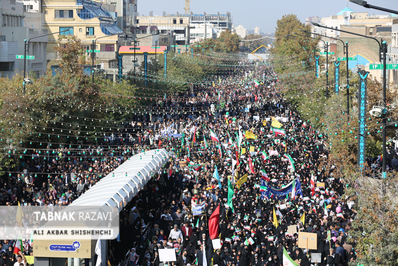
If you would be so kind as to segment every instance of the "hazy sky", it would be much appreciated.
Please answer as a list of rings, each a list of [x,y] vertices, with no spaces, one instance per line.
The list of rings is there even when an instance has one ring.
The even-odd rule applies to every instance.
[[[324,17],[334,15],[347,6],[357,12],[368,12],[371,14],[388,14],[381,11],[371,9],[367,9],[352,3],[345,0],[250,0],[239,1],[235,0],[191,0],[190,7],[192,13],[202,13],[213,14],[218,12],[223,13],[230,12],[232,16],[234,25],[241,25],[250,30],[259,25],[263,33],[270,33],[275,31],[276,21],[286,14],[296,14],[303,23],[307,17],[312,16]],[[142,15],[149,15],[149,11],[153,11],[153,15],[162,15],[164,10],[168,14],[174,14],[177,12],[184,14],[185,0],[137,0],[138,6],[138,12]],[[367,0],[368,4],[371,4],[395,10],[398,10],[398,0]]]

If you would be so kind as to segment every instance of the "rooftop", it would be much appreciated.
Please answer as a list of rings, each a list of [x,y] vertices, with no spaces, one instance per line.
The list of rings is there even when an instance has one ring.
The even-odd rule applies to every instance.
[[[336,14],[337,15],[344,15],[344,12],[355,12],[353,10],[348,7],[345,8]]]

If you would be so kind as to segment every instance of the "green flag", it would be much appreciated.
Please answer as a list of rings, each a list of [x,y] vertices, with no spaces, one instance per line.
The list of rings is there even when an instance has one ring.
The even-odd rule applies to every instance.
[[[185,135],[183,131],[181,139],[181,146],[183,149],[184,145],[184,141]]]
[[[198,217],[197,222],[195,227],[198,228],[199,228],[199,219]]]
[[[234,212],[233,203],[232,204],[232,199],[234,195],[234,190],[230,180],[228,178],[228,198],[227,205],[231,208],[232,212]]]

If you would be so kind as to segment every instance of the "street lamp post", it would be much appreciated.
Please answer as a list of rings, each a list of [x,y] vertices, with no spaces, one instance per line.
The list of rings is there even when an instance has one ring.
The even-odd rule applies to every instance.
[[[134,39],[134,63],[133,71],[134,79],[134,85],[136,82],[136,77],[135,79],[136,71],[136,49],[137,41],[138,40]]]
[[[386,96],[386,70],[387,44],[385,40],[384,42],[383,40],[381,50],[382,48],[383,62],[383,112],[387,113],[386,112],[387,101]],[[384,113],[382,122],[383,126],[382,136],[383,140],[383,149],[382,170],[382,177],[384,178],[388,177],[386,175],[386,161],[387,157],[386,148],[386,123],[387,119]]]
[[[357,4],[366,8],[376,9],[377,10],[384,11],[389,13],[398,14],[398,11],[393,10],[382,7],[372,5],[367,3],[367,1],[361,0],[348,0],[351,2]]]
[[[26,59],[27,55],[27,51],[29,47],[29,42],[33,39],[39,38],[52,35],[59,33],[65,32],[70,30],[68,29],[66,30],[60,31],[52,33],[42,35],[30,38],[27,40],[28,39],[24,39],[24,59],[23,63],[24,67],[23,74],[23,96],[25,96],[26,84],[25,80],[26,76],[26,63],[27,63]]]
[[[324,46],[324,51],[326,54],[326,98],[330,97],[329,96],[329,91],[328,76],[328,42],[326,42],[326,44]]]
[[[340,39],[328,36],[315,33],[312,33],[313,34],[317,36],[324,37],[342,42],[343,48],[343,54],[347,55],[346,56],[346,83],[347,101],[347,115],[349,121],[349,73],[348,62],[349,58],[348,53],[348,42],[343,43],[345,42],[344,41]],[[310,32],[300,29],[301,31],[312,34]]]
[[[322,40],[324,44],[324,51],[326,54],[326,98],[330,97],[329,96],[328,79],[328,45],[329,47],[328,42],[325,42],[324,40],[320,39],[321,42]],[[312,37],[303,35],[293,32],[295,34],[299,36],[305,37],[307,38],[318,39]]]
[[[383,63],[383,100],[384,110],[382,111],[386,112],[386,103],[387,105],[386,96],[386,62],[387,44],[384,40],[381,45],[381,49],[380,53],[383,54],[383,59],[382,57]],[[383,178],[386,178],[386,120],[385,115],[384,115],[382,123],[383,123],[383,153],[382,168],[382,172]],[[389,13],[398,14],[398,11],[389,9],[382,7],[372,5],[367,3],[367,1],[361,0],[349,0],[349,1],[362,6],[366,8],[369,8],[387,12]]]
[[[383,66],[383,93],[382,91],[383,97],[383,115],[382,113],[383,118],[382,122],[383,130],[382,134],[383,142],[383,151],[382,170],[382,174],[383,178],[386,178],[386,120],[385,115],[387,111],[386,108],[387,104],[386,95],[386,68],[387,46],[387,42],[381,39],[381,42],[377,39],[376,38],[347,31],[339,29],[331,28],[321,25],[317,23],[311,22],[314,26],[330,29],[358,36],[375,40],[378,43],[379,47],[379,56]],[[353,0],[357,2],[356,3],[360,1],[366,3],[365,1],[359,0]]]

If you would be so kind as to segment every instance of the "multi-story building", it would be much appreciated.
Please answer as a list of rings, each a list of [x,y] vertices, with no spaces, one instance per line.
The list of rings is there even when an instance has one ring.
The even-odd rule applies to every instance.
[[[224,14],[177,14],[165,14],[164,12],[163,16],[137,16],[137,33],[142,33],[142,31],[146,31],[148,27],[156,27],[160,34],[170,34],[175,41],[175,44],[180,45],[187,45],[193,42],[206,38],[214,38],[220,35],[221,32],[227,29],[232,30],[232,18],[230,13]]]
[[[104,6],[105,8],[109,10],[111,15],[116,21],[118,27],[123,30],[124,34],[129,34],[133,33],[136,27],[137,13],[137,0],[94,0],[101,3],[114,6],[114,11],[110,11],[108,7]]]
[[[319,27],[313,27],[312,31],[316,33],[340,39],[344,42],[348,42],[349,46],[349,57],[354,57],[357,59],[348,62],[349,68],[354,71],[360,68],[369,71],[373,77],[380,80],[382,76],[382,71],[378,70],[370,70],[368,65],[375,63],[379,63],[380,59],[379,54],[379,44],[374,40],[334,30],[335,29],[343,30],[375,38],[381,41],[381,39],[390,43],[391,39],[391,32],[393,21],[395,17],[392,15],[370,15],[365,12],[355,12],[347,7],[335,15],[329,17],[321,18],[319,23],[321,24],[334,29],[327,29]],[[332,56],[332,60],[338,57],[344,57],[342,43],[328,38],[323,38],[323,40],[332,44],[331,47],[335,49],[336,54]],[[323,42],[318,45],[323,46]]]
[[[198,24],[200,25],[197,25],[193,28],[190,29],[190,44],[201,41],[201,40],[206,39],[213,39],[217,37],[217,33],[215,29],[213,24],[202,24],[204,25]]]
[[[95,50],[99,52],[95,54],[95,65],[101,64],[101,68],[105,69],[117,67],[117,61],[115,57],[115,53],[118,45],[118,35],[124,32],[115,24],[113,17],[101,4],[87,0],[43,0],[42,5],[44,16],[44,26],[49,32],[54,34],[49,36],[49,42],[47,51],[48,57],[51,61],[58,58],[54,49],[57,45],[58,35],[73,35],[80,39],[84,51]],[[94,49],[91,47],[94,41]]]
[[[190,24],[193,26],[202,24],[212,24],[214,29],[218,36],[220,35],[222,31],[227,30],[232,30],[232,19],[231,15],[228,11],[227,14],[219,14],[221,13],[213,14],[191,14],[190,17]]]
[[[248,31],[244,26],[240,25],[236,26],[238,27],[234,27],[234,32],[238,35],[243,39],[248,35]]]
[[[48,33],[42,30],[38,25],[26,25],[24,20],[27,15],[24,11],[25,5],[15,0],[2,0],[0,3],[0,19],[1,23],[0,32],[0,75],[5,76],[12,77],[16,71],[22,72],[24,68],[24,61],[21,57],[24,53],[24,40],[29,41],[27,47],[27,55],[31,55],[35,58],[27,60],[26,65],[27,66],[26,70],[28,74],[42,75],[46,70],[46,58],[47,36],[39,37]]]
[[[180,14],[172,15],[168,15],[164,14],[163,16],[139,16],[137,19],[137,34],[154,34],[158,33],[163,35],[168,34],[173,37],[176,45],[183,45],[189,43],[189,29],[190,31],[189,22],[189,15]]]
[[[261,28],[257,26],[256,26],[254,30],[254,34],[257,35],[261,35]]]

